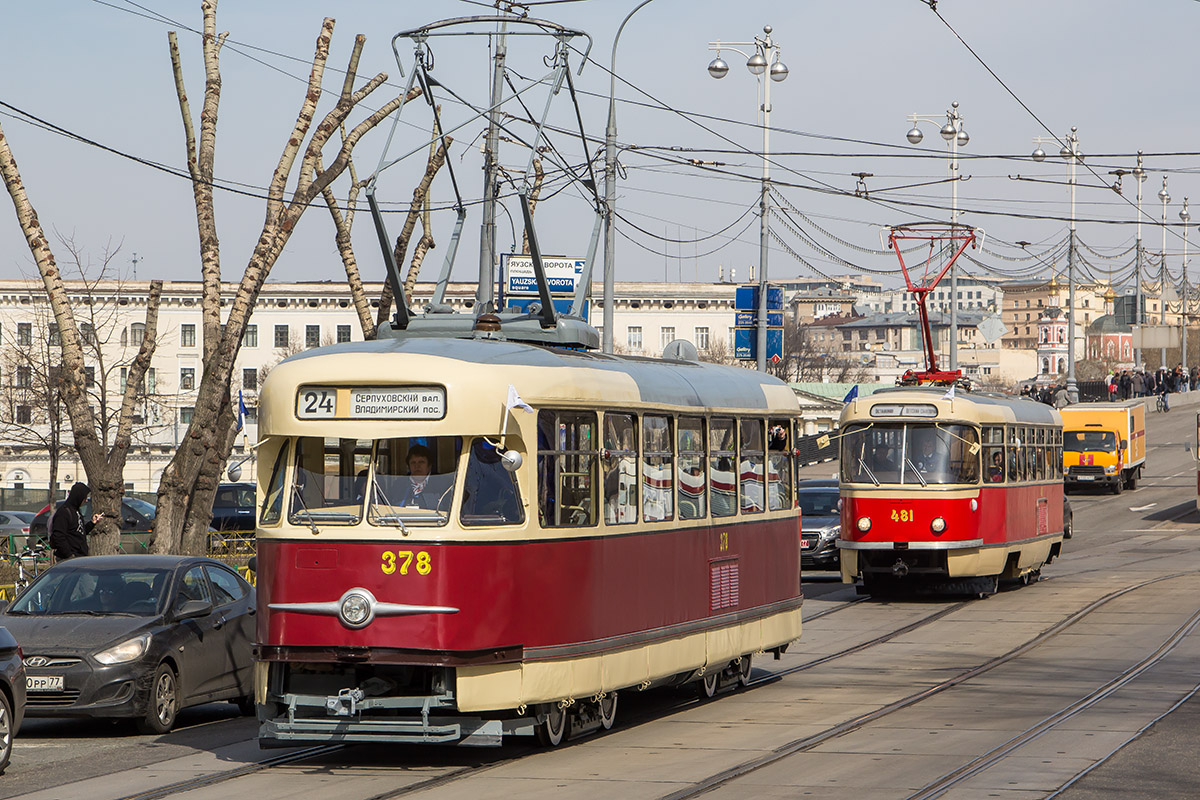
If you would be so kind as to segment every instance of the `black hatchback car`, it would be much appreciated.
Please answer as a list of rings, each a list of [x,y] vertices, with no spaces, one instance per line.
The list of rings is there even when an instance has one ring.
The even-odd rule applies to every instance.
[[[26,678],[21,649],[16,640],[8,631],[0,626],[0,773],[4,772],[10,761],[14,739],[22,723],[25,708],[26,686]]]
[[[840,558],[837,543],[840,533],[840,515],[838,482],[829,478],[797,481],[797,500],[801,513],[802,538],[801,553],[801,569],[840,570]]]
[[[214,500],[211,527],[219,531],[253,532],[255,528],[255,509],[256,485],[252,483],[224,483],[219,485]]]
[[[251,678],[255,604],[254,589],[232,570],[215,560],[199,557],[138,555],[73,558],[44,571],[0,616],[0,624],[9,630],[24,649],[27,687],[26,715],[30,717],[134,717],[143,733],[163,733],[173,728],[180,708],[220,700],[235,701],[247,714],[253,711]]]

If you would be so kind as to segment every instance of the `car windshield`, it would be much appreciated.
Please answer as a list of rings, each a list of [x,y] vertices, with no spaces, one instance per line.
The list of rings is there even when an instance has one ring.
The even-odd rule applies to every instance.
[[[127,496],[123,498],[123,504],[131,508],[150,520],[153,520],[156,516],[156,507],[151,503],[132,497]]]
[[[800,488],[797,492],[797,500],[802,515],[823,516],[837,516],[839,512],[837,507],[839,494],[835,488],[815,490]]]
[[[842,436],[841,468],[843,481],[876,485],[895,484],[926,486],[933,484],[976,484],[979,479],[979,430],[967,425],[919,423],[897,424],[869,423],[850,425]]]
[[[1063,431],[1063,449],[1067,452],[1107,452],[1111,453],[1116,451],[1116,437],[1114,433],[1109,431]]]
[[[253,510],[255,503],[255,486],[219,486],[214,502],[214,509],[220,508],[227,509],[244,509],[248,511]]]
[[[109,616],[153,616],[158,610],[169,576],[168,570],[152,569],[68,568],[47,571],[18,597],[6,613],[17,615],[47,616],[64,615]]]

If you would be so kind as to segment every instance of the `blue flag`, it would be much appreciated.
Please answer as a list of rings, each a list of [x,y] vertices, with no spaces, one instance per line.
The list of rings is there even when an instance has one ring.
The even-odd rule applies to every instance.
[[[242,390],[239,390],[238,412],[237,425],[235,433],[244,430],[245,418],[247,413],[247,409],[242,394]]]
[[[858,385],[856,384],[849,391],[844,398],[844,403],[849,403],[854,400],[858,398]]]

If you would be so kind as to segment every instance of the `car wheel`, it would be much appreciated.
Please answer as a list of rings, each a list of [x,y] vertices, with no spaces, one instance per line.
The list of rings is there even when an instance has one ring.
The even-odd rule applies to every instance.
[[[256,713],[256,705],[253,696],[245,696],[231,701],[236,705],[240,713],[244,716],[254,716]]]
[[[138,729],[144,734],[163,734],[169,732],[174,726],[178,711],[178,691],[177,680],[174,670],[166,663],[159,665],[154,674],[152,682],[145,716],[138,721]]]
[[[14,732],[14,720],[10,704],[4,693],[0,691],[0,773],[4,772],[9,763],[13,746]]]

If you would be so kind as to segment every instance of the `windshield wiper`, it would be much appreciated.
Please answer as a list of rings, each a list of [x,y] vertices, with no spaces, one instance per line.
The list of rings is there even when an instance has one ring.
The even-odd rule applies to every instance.
[[[919,480],[923,487],[927,487],[928,483],[923,477],[920,472],[907,455],[905,459],[906,464],[910,467]]]
[[[313,521],[311,512],[308,507],[303,497],[303,494],[298,485],[293,485],[293,493],[301,505],[309,527],[314,535],[318,535],[321,533]],[[291,516],[297,518],[301,515],[293,513]]]
[[[860,455],[859,464],[860,471],[865,472],[877,487],[881,485],[880,482],[873,473],[866,465],[864,460]]]
[[[392,525],[399,526],[403,534],[407,536],[409,532],[400,514],[385,514],[375,515],[371,520],[377,524]]]

